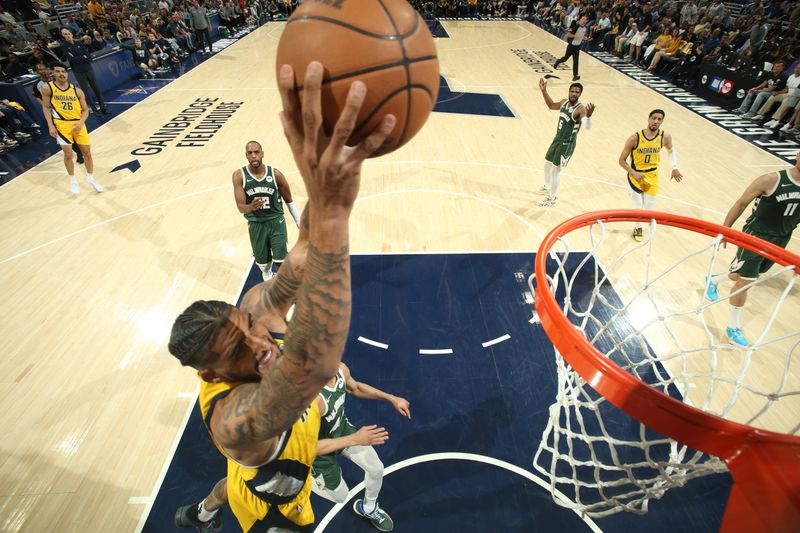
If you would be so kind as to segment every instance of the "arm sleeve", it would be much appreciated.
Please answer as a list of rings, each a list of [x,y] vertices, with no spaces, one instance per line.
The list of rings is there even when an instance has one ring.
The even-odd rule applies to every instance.
[[[286,204],[288,209],[298,228],[300,227],[300,215],[298,211],[294,202],[290,202]]]

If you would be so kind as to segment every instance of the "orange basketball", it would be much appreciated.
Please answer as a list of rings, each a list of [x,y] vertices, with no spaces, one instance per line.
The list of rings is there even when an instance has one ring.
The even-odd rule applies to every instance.
[[[324,67],[322,99],[323,122],[326,134],[330,135],[337,119],[343,109],[351,82],[361,80],[367,85],[367,94],[348,144],[356,145],[366,138],[386,114],[395,114],[397,123],[389,139],[372,157],[388,153],[408,142],[422,127],[435,104],[439,86],[439,65],[434,41],[424,19],[404,0],[305,0],[290,17],[278,45],[276,70],[286,63],[293,67],[297,86],[301,87],[307,66],[312,61],[319,61]]]

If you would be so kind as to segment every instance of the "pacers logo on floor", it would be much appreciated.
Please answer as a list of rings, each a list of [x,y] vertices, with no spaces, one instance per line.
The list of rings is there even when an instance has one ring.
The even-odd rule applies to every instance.
[[[133,155],[141,156],[154,155],[159,153],[165,148],[171,145],[181,148],[195,148],[205,146],[243,104],[243,102],[222,102],[217,98],[198,98],[180,111],[168,122],[151,135],[141,146],[131,151]]]

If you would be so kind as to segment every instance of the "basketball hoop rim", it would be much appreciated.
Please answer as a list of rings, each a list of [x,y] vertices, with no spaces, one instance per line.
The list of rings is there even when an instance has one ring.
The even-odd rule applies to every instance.
[[[602,354],[583,337],[564,314],[547,285],[546,259],[559,238],[573,231],[598,222],[635,222],[648,223],[655,219],[657,223],[713,236],[722,235],[725,241],[756,252],[782,266],[795,266],[795,273],[800,275],[800,257],[780,247],[734,229],[688,217],[660,212],[640,210],[604,210],[581,214],[559,224],[548,233],[540,245],[535,260],[536,287],[534,304],[543,326],[554,346],[575,371],[594,389],[614,405],[663,435],[730,462],[750,446],[768,445],[781,447],[800,448],[800,437],[760,429],[739,423],[725,420],[677,400],[644,383],[624,370]]]

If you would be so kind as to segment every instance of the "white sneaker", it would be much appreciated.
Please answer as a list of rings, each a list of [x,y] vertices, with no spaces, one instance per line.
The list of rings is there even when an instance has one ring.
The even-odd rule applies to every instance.
[[[77,178],[71,178],[70,181],[70,190],[72,194],[76,196],[80,194],[80,191],[78,183]]]
[[[779,123],[778,121],[773,119],[763,125],[766,128],[774,129]]]
[[[779,131],[787,133],[791,133],[794,129],[790,122],[781,127]]]
[[[752,119],[750,120],[758,122],[764,119],[764,116],[760,114],[758,114],[750,118]]]
[[[534,191],[535,194],[540,195],[544,195],[548,194],[549,190],[550,189],[546,186],[544,185]]]
[[[547,195],[544,199],[538,202],[537,205],[541,207],[555,207],[557,198],[549,195]]]
[[[104,189],[101,184],[92,178],[87,177],[86,180],[88,184],[92,186],[97,193],[101,193],[105,190]]]

